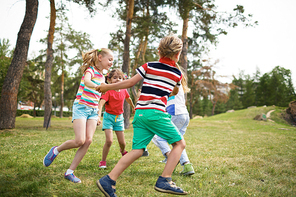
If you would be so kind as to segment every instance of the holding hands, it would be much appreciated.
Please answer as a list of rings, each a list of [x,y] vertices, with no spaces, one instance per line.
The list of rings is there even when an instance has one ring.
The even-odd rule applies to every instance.
[[[101,83],[101,85],[96,86],[95,90],[96,88],[96,92],[97,91],[101,93],[104,93],[108,91],[107,84],[103,83]]]

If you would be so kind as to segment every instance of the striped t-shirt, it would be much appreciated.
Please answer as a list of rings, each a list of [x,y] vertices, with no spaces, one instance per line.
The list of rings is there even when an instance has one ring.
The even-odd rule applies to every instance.
[[[144,78],[141,93],[139,98],[135,109],[156,109],[165,112],[165,108],[167,104],[168,97],[173,90],[175,86],[180,86],[180,82],[182,77],[180,70],[176,68],[175,62],[168,58],[162,58],[157,62],[150,62],[143,65],[137,69],[137,73],[141,75]]]
[[[87,72],[91,74],[91,81],[96,84],[99,85],[105,81],[105,77],[96,69],[91,66],[85,71],[85,72],[82,77],[79,88],[77,93],[76,98],[74,102],[75,103],[83,104],[93,108],[97,108],[101,94],[93,88],[92,88],[85,86],[84,81],[84,77]]]

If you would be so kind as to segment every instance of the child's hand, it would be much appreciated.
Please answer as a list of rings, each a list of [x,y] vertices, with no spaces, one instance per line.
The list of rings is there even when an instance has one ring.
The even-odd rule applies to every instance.
[[[97,127],[98,126],[102,123],[100,119],[98,119],[97,123]]]
[[[132,106],[132,112],[134,115],[135,111],[135,107]]]
[[[106,84],[102,83],[102,84],[96,87],[96,91],[100,92],[101,93],[105,93],[107,90]]]

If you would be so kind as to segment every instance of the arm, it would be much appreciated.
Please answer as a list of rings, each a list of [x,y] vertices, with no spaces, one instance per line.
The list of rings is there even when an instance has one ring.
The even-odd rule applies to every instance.
[[[110,84],[102,84],[96,87],[96,90],[102,93],[104,93],[109,90],[125,89],[129,88],[133,86],[137,83],[142,79],[141,75],[137,74],[136,75],[129,79],[125,80],[121,82]]]
[[[170,97],[173,96],[177,95],[179,91],[179,89],[176,85],[170,95]]]
[[[129,104],[132,108],[132,113],[135,113],[135,107],[133,103],[131,98],[130,97],[125,99]]]
[[[101,98],[98,106],[98,120],[97,125],[99,125],[103,122],[101,122],[101,117],[102,109],[104,105],[106,102],[106,100],[102,99]]]
[[[92,88],[96,88],[98,85],[91,81],[91,74],[88,72],[86,72],[84,78],[84,83],[87,87]]]

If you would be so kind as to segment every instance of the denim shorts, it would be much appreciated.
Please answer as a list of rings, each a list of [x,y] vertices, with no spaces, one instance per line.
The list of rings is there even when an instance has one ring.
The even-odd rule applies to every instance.
[[[84,105],[85,104],[74,103],[73,105],[72,122],[76,119],[84,119],[88,120],[89,119],[93,119],[97,121],[98,119],[98,108],[94,108]]]
[[[124,119],[123,114],[118,115],[114,115],[106,112],[104,112],[103,119],[102,130],[109,129],[116,131],[124,131]]]

